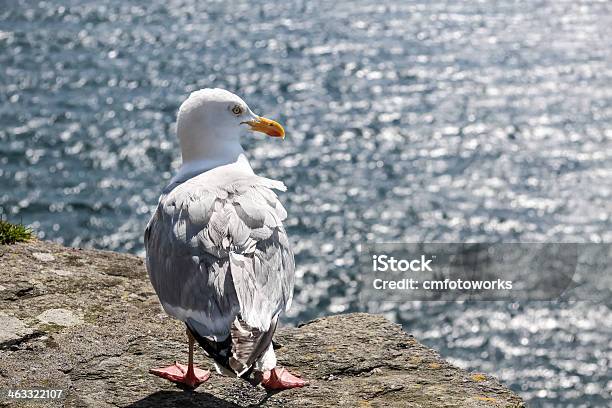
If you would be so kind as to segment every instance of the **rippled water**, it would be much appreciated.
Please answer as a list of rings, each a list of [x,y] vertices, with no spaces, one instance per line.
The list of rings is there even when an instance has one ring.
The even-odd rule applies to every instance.
[[[180,163],[173,126],[178,105],[194,88],[221,86],[242,95],[254,111],[281,120],[289,136],[284,142],[244,138],[253,166],[258,173],[284,180],[290,189],[282,198],[290,214],[289,229],[296,252],[300,282],[290,320],[294,322],[333,312],[360,310],[355,291],[357,247],[364,241],[460,241],[611,242],[612,140],[612,3],[585,1],[464,2],[442,1],[353,1],[223,2],[147,0],[133,1],[0,1],[0,206],[9,217],[33,225],[42,237],[68,244],[142,253],[142,231],[160,190]],[[386,313],[461,367],[493,373],[536,406],[608,406],[612,389],[609,371],[612,358],[610,303],[413,303]]]

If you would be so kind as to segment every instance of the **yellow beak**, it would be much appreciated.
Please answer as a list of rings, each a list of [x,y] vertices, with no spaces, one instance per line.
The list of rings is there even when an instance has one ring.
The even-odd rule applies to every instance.
[[[271,137],[279,137],[284,139],[285,135],[285,131],[281,125],[275,121],[262,117],[258,117],[258,119],[244,122],[250,126],[250,130],[263,133]]]

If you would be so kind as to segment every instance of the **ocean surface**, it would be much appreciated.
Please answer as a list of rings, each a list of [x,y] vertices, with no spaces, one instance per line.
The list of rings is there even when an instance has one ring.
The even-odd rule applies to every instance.
[[[174,0],[120,1],[0,1],[0,207],[4,217],[31,225],[40,237],[67,244],[143,254],[142,232],[160,191],[181,163],[174,128],[176,109],[191,91],[205,87],[224,87],[242,96],[254,111],[283,123],[288,135],[284,142],[246,135],[243,142],[256,173],[284,181],[289,190],[280,196],[289,213],[287,226],[296,254],[298,281],[293,307],[285,322],[290,324],[327,314],[369,309],[357,301],[358,249],[364,242],[612,242],[612,1],[291,1],[281,2]],[[460,367],[494,374],[536,407],[602,407],[611,405],[612,303],[608,302],[410,302],[385,311],[386,315]]]

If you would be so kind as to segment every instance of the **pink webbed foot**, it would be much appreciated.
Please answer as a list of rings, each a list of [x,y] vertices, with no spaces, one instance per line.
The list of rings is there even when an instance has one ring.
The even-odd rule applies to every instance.
[[[152,374],[179,384],[183,384],[190,388],[195,389],[201,384],[208,380],[211,374],[209,370],[203,370],[193,366],[191,371],[188,366],[175,362],[175,364],[164,368],[151,369],[148,371]]]
[[[261,384],[268,390],[282,390],[300,387],[307,385],[306,381],[297,376],[290,373],[287,369],[280,367],[275,367],[274,369],[264,372]]]

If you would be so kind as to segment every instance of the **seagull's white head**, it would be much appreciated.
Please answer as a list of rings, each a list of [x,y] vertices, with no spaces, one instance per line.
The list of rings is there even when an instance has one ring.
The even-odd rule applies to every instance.
[[[244,130],[248,130],[265,133],[269,136],[284,138],[285,133],[281,125],[274,121],[256,115],[240,97],[228,91],[216,88],[212,89],[208,88],[193,92],[181,105],[178,112],[177,131],[182,153],[183,165],[199,163],[210,168],[234,162],[244,153],[240,144],[240,136]]]

